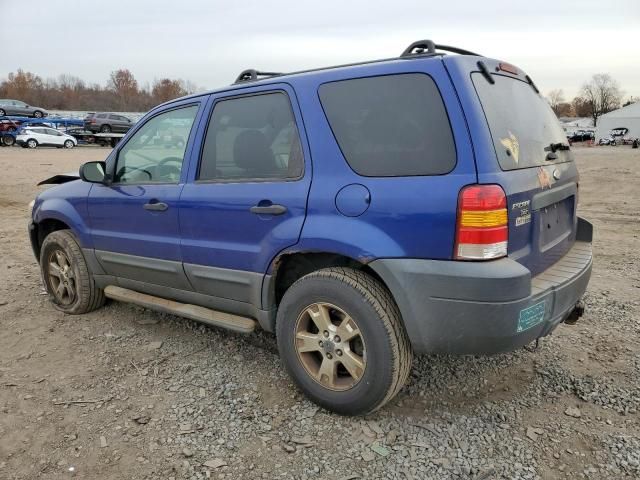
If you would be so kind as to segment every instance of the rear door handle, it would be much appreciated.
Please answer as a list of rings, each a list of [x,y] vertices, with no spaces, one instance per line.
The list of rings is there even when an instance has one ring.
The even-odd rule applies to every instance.
[[[160,202],[153,202],[153,201],[143,205],[143,209],[150,211],[165,211],[168,209],[168,205],[166,203]]]
[[[287,207],[277,204],[271,204],[273,205],[261,206],[260,205],[252,206],[250,209],[251,212],[256,214],[279,215],[283,214],[287,211]]]

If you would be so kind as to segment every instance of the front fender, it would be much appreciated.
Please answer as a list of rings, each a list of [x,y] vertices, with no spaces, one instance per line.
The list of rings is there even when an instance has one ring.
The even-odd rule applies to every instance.
[[[93,248],[89,227],[84,219],[87,218],[86,205],[86,197],[67,199],[57,198],[43,199],[41,202],[34,205],[33,222],[37,224],[47,220],[56,220],[64,223],[72,230],[82,248]]]

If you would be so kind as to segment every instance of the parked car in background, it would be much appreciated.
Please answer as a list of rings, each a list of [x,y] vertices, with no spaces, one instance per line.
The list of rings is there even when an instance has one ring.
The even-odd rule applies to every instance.
[[[595,139],[595,132],[588,130],[578,130],[568,137],[571,142],[577,142],[590,141]]]
[[[26,116],[40,118],[48,116],[48,112],[44,108],[31,106],[22,101],[9,99],[0,99],[0,117],[7,115]]]
[[[15,120],[9,119],[3,119],[1,120],[0,121],[0,132],[13,132],[17,131],[22,123],[23,122]]]
[[[80,143],[94,143],[95,140],[94,133],[81,127],[71,128],[66,130],[65,133],[74,137]]]
[[[134,122],[129,118],[117,113],[102,112],[100,113],[90,113],[85,117],[84,122],[85,129],[95,133],[101,132],[102,133],[125,133],[133,126]]]
[[[77,145],[77,140],[72,136],[61,132],[52,128],[44,127],[25,127],[20,131],[16,137],[16,142],[24,148],[36,148],[39,146],[54,146],[60,148],[72,148]]]

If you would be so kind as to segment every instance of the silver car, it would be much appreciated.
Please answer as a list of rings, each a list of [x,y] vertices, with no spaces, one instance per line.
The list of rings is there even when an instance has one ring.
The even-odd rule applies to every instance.
[[[40,118],[48,116],[48,112],[44,109],[40,107],[31,106],[22,101],[7,99],[0,99],[0,117],[7,115],[26,116]]]

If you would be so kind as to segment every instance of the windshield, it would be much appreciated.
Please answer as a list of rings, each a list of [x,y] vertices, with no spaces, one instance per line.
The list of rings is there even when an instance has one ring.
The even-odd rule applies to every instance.
[[[568,149],[567,138],[556,116],[545,99],[540,95],[527,83],[513,78],[500,75],[491,75],[496,84],[490,84],[481,73],[472,73],[472,79],[482,105],[490,129],[498,160],[502,170],[510,170],[533,167],[553,163],[572,161],[574,156]],[[550,152],[556,154],[550,156]]]

